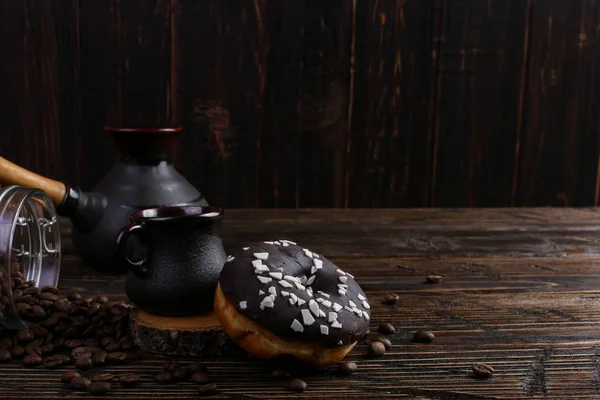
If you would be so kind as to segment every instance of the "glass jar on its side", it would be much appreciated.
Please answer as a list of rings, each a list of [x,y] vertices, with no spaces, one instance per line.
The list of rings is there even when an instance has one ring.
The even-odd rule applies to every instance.
[[[0,329],[17,330],[28,327],[27,303],[31,307],[29,297],[21,291],[28,287],[25,283],[31,281],[35,287],[56,286],[59,278],[61,250],[59,226],[55,209],[50,199],[43,191],[15,186],[0,188]]]

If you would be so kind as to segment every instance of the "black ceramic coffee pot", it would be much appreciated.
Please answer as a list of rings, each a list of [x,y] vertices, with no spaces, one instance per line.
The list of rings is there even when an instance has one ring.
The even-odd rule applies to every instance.
[[[132,213],[138,210],[163,206],[208,206],[206,200],[175,168],[170,161],[170,152],[174,139],[181,128],[176,128],[143,128],[137,129],[115,128],[105,128],[112,136],[119,157],[107,175],[88,193],[66,183],[43,177],[20,167],[0,157],[0,184],[39,188],[46,192],[57,207],[58,214],[70,218],[73,223],[73,244],[75,249],[83,258],[86,263],[99,269],[115,271],[124,267],[118,260],[115,240],[119,230],[130,222],[129,218]]]

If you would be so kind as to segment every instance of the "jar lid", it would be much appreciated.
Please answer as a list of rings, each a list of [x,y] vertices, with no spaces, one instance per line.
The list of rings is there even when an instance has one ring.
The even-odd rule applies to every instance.
[[[14,266],[18,266],[26,281],[34,281],[39,288],[48,285],[56,286],[58,282],[61,254],[60,232],[55,208],[47,194],[41,190],[25,188],[17,186],[10,186],[0,189],[0,266],[4,265],[6,273],[10,273]]]

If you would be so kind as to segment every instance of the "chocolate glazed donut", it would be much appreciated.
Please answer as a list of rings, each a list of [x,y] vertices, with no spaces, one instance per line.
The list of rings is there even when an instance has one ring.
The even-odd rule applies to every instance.
[[[321,368],[339,361],[368,333],[370,314],[370,308],[366,296],[351,274],[345,272],[324,257],[287,240],[259,242],[243,248],[229,256],[221,273],[215,296],[215,310],[224,329],[235,342],[251,354],[261,358],[269,358],[285,355],[292,355],[317,368]]]

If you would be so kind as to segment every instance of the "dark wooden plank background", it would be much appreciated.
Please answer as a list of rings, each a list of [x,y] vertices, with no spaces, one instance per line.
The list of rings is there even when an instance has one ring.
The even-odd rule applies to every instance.
[[[102,130],[102,125],[179,124],[184,126],[174,163],[213,203],[231,207],[407,207],[598,205],[600,194],[600,4],[595,0],[284,0],[145,0],[21,0],[0,2],[0,155],[40,173],[91,188],[107,171],[114,157],[111,142]]]

